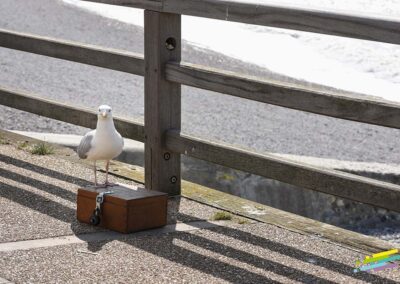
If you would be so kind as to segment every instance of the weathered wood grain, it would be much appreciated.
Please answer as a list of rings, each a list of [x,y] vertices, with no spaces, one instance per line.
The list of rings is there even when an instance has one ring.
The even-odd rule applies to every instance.
[[[291,6],[287,4],[268,3],[264,2],[258,3],[256,0],[252,3],[235,0],[161,0],[157,1],[123,0],[89,0],[92,2],[96,2],[127,6],[164,12],[203,17],[280,28],[325,34],[397,44],[400,44],[400,20],[396,18],[391,18],[382,16],[378,17],[361,13],[363,12],[355,13],[332,11]]]
[[[182,192],[183,196],[196,201],[207,204],[214,207],[231,212],[235,214],[270,224],[292,231],[333,242],[352,249],[361,250],[366,253],[375,253],[393,248],[393,245],[383,240],[351,231],[298,215],[261,204],[209,188],[196,184],[185,181],[182,182]],[[119,165],[118,172],[124,167]],[[136,173],[138,170],[130,172]]]
[[[395,211],[400,212],[400,186],[338,171],[319,168],[302,163],[296,162],[271,155],[260,154],[226,145],[221,143],[212,142],[180,134],[179,131],[170,130],[167,134],[167,148],[175,152],[247,172],[304,188],[325,193]]]
[[[97,116],[97,112],[85,108],[73,106],[43,98],[23,92],[0,87],[0,105],[6,106],[46,117],[92,129],[96,128]],[[144,142],[144,125],[139,122],[132,121],[116,117],[114,117],[114,122],[117,129],[123,137],[129,138],[139,141]]]
[[[99,3],[115,5],[122,6],[151,10],[156,11],[160,11],[162,7],[162,1],[164,0],[84,0],[82,1],[89,2],[95,2]]]
[[[0,46],[3,47],[32,53],[80,63],[96,66],[143,76],[144,74],[144,60],[142,55],[130,52],[105,48],[79,43],[28,34],[0,29]]]
[[[171,195],[175,195],[180,194],[180,155],[176,153],[172,153],[166,150],[164,132],[169,129],[180,129],[181,125],[181,91],[180,84],[166,81],[164,71],[165,65],[169,60],[180,61],[181,55],[181,16],[176,14],[161,13],[145,10],[145,64],[146,68],[145,77],[145,130],[146,134],[145,151],[145,168],[146,188],[153,190],[165,192]],[[165,41],[169,38],[174,38],[176,43],[175,49],[171,50],[167,49]]]
[[[400,44],[400,20],[393,18],[379,18],[367,15],[360,14],[354,14],[342,12],[333,12],[307,8],[291,7],[287,5],[274,3],[267,4],[266,2],[258,3],[256,0],[252,3],[238,1],[216,0],[164,0],[163,11],[211,18],[273,27],[340,36],[383,42],[389,43]]]
[[[195,87],[231,95],[238,97],[275,105],[298,110],[339,118],[394,128],[400,128],[400,104],[383,100],[378,98],[352,95],[335,94],[330,91],[323,91],[322,88],[291,85],[286,82],[281,82],[241,75],[234,73],[186,63],[171,63],[166,64],[166,78],[170,81]]]

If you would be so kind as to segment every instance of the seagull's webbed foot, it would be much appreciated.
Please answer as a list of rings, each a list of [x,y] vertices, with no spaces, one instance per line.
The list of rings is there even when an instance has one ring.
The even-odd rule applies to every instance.
[[[107,182],[109,181],[105,182],[104,186],[105,184],[105,187],[109,187],[118,186],[118,184],[109,182]]]
[[[108,186],[105,184],[98,184],[94,186],[96,189],[102,188],[106,188]]]
[[[103,184],[97,184],[93,186],[96,188],[105,188],[109,187],[118,186],[118,184],[114,183],[107,182]]]

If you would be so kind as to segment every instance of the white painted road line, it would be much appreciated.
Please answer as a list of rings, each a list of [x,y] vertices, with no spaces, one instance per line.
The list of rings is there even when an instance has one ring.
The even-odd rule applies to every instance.
[[[156,235],[177,232],[184,232],[209,228],[222,225],[226,222],[220,221],[196,221],[196,222],[172,224],[161,228],[129,234],[125,234],[109,231],[94,233],[56,237],[43,239],[20,241],[4,243],[0,243],[0,252],[7,252],[21,250],[28,250],[38,248],[52,247],[56,246],[92,242],[110,240],[117,240],[122,238],[142,236],[145,235]],[[2,279],[0,277],[0,284],[3,284]]]
[[[5,279],[0,277],[0,284],[13,284],[13,283]]]

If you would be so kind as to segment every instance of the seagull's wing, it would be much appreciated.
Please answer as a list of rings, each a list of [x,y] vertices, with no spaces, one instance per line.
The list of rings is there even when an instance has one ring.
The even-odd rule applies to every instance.
[[[123,149],[124,145],[124,140],[122,136],[121,136],[119,132],[117,132],[118,135],[121,141],[122,147]]]
[[[84,159],[88,158],[87,157],[87,153],[90,151],[91,147],[91,143],[94,137],[94,133],[95,132],[91,131],[84,136],[81,141],[77,148],[77,151],[79,158]]]

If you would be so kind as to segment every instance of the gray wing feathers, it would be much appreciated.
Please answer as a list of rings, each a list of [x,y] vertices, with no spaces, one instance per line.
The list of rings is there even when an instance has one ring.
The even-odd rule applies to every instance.
[[[88,158],[87,157],[87,153],[90,151],[91,147],[91,143],[94,136],[93,133],[87,133],[82,139],[80,143],[77,148],[77,151],[79,158],[84,159]]]

